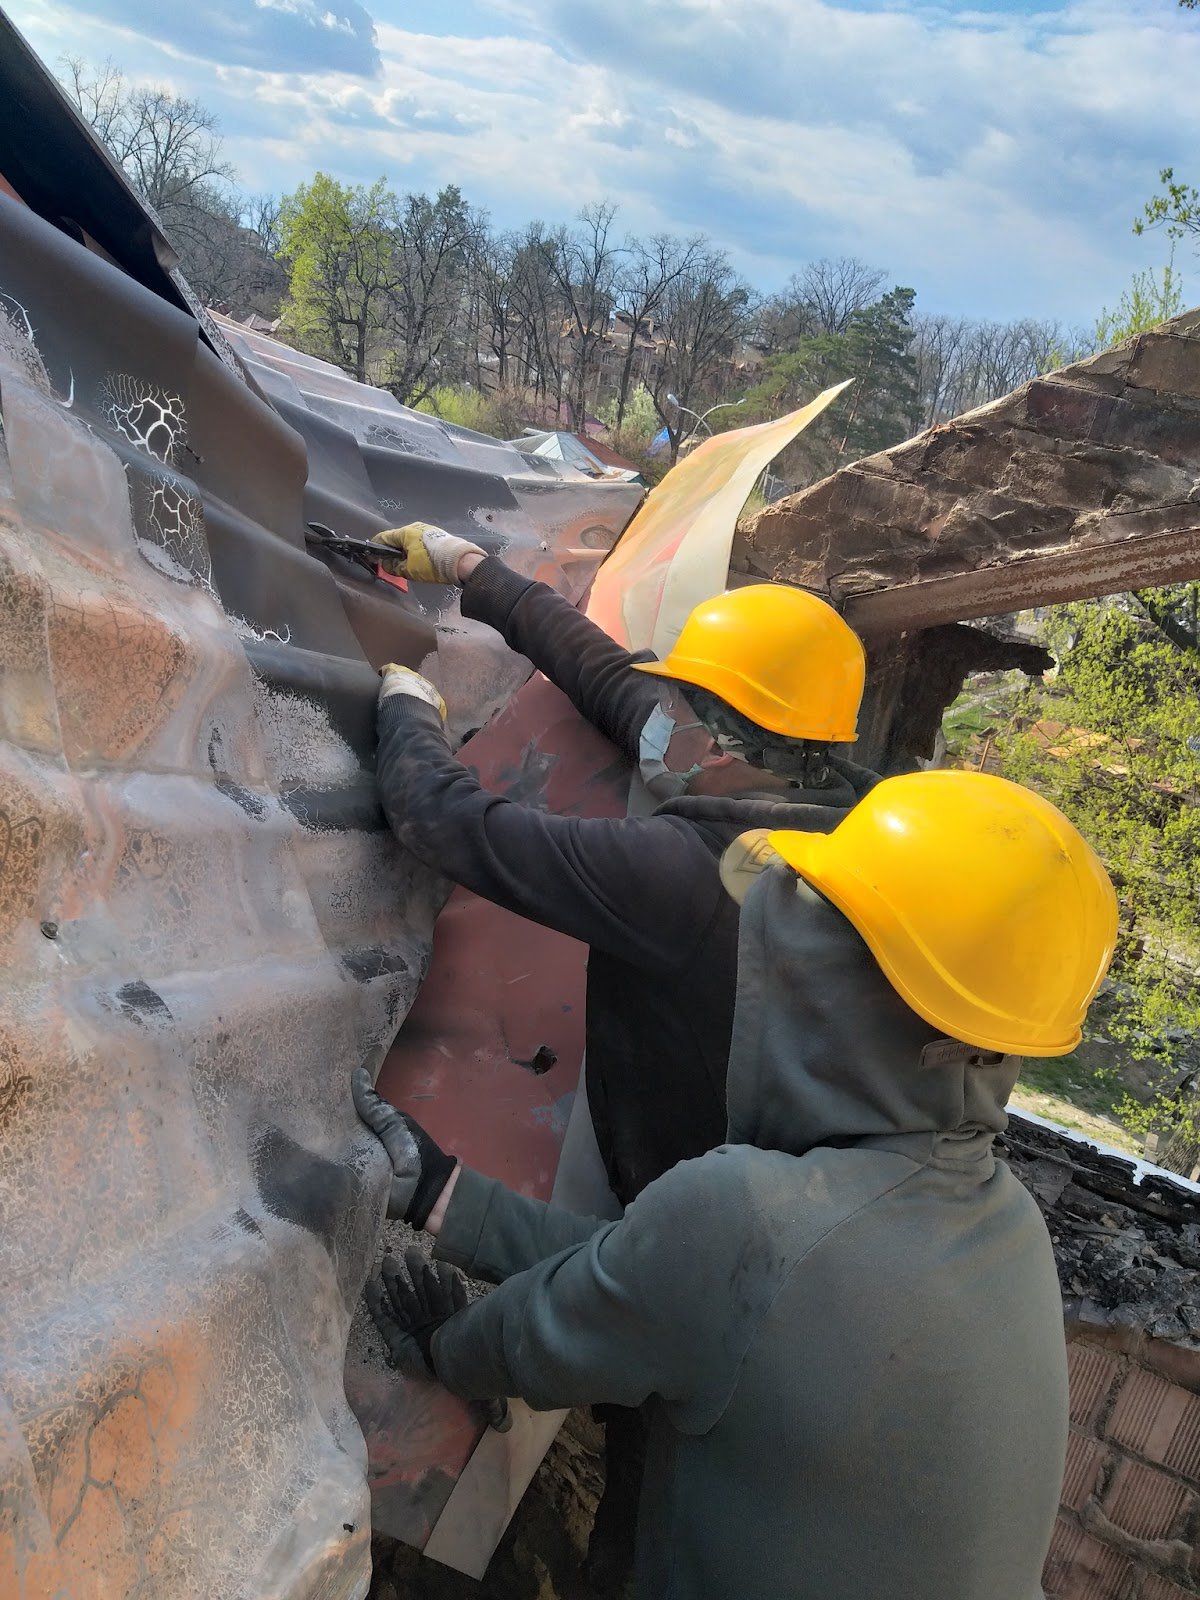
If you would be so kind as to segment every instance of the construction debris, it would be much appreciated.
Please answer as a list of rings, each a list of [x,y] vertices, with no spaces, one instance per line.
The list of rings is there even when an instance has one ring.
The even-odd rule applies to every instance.
[[[785,579],[829,594],[863,635],[887,634],[1200,577],[1200,311],[1192,311],[1117,348],[1025,384],[1011,395],[835,473],[831,478],[762,510],[735,546],[733,568],[754,576]]]

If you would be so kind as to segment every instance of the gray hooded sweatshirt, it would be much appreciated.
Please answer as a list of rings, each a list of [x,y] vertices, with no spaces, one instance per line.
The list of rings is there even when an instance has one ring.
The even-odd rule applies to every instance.
[[[849,922],[781,866],[757,880],[743,905],[737,1006],[728,1081],[729,1143],[651,1183],[616,1224],[600,1225],[517,1195],[469,1170],[461,1173],[438,1244],[440,1255],[501,1286],[441,1327],[432,1346],[439,1377],[462,1396],[519,1395],[536,1407],[655,1402],[640,1518],[636,1591],[641,1600],[1036,1600],[1062,1481],[1067,1427],[1066,1359],[1061,1300],[1049,1238],[1035,1203],[991,1148],[1017,1071],[1011,1059],[964,1060],[898,998]]]

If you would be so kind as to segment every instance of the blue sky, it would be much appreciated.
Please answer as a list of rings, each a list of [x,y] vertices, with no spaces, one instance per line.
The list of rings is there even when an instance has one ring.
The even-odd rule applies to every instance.
[[[1103,305],[1114,305],[1133,272],[1166,260],[1165,238],[1133,238],[1129,225],[1168,164],[1200,186],[1200,13],[1160,0],[767,0],[5,0],[10,14],[48,64],[67,53],[121,65],[130,76],[195,96],[216,110],[244,188],[284,190],[322,168],[349,182],[384,176],[400,191],[456,183],[501,226],[568,220],[588,199],[609,198],[620,204],[619,226],[632,231],[708,232],[758,288],[775,288],[808,259],[853,253],[918,291],[918,308],[1001,318],[1029,315],[1089,324]],[[1200,259],[1184,246],[1178,258],[1190,297],[1200,302]]]

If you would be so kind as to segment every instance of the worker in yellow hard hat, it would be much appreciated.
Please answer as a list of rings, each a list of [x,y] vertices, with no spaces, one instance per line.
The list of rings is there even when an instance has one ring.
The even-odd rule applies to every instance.
[[[790,823],[830,830],[877,779],[830,748],[853,742],[866,669],[862,643],[831,606],[810,593],[780,584],[755,584],[717,595],[693,610],[665,661],[624,650],[552,589],[518,574],[471,542],[420,522],[376,536],[398,554],[385,565],[414,582],[459,583],[463,616],[490,623],[638,767],[660,803],[652,815],[617,820],[555,815],[487,793],[449,750],[441,697],[434,685],[402,666],[385,667],[380,698],[378,776],[383,806],[398,837],[418,858],[487,899],[590,944],[586,1077],[592,1121],[611,1191],[623,1206],[660,1172],[719,1143],[725,1124],[724,1083],[735,986],[736,916],[722,894],[716,866],[724,847],[747,828]],[[668,767],[682,723],[700,724],[701,740],[683,774]]]
[[[603,1401],[649,1404],[654,1419],[638,1540],[636,1600],[865,1600],[1037,1600],[1065,1468],[1068,1394],[1062,1302],[1050,1240],[1036,1201],[992,1150],[1019,1067],[1017,1057],[1070,1051],[1114,952],[1118,912],[1113,888],[1093,851],[1054,805],[1005,780],[975,773],[925,772],[884,780],[830,833],[784,827],[742,835],[724,854],[720,874],[741,907],[738,993],[728,1073],[729,1124],[723,1147],[652,1182],[620,1221],[604,1226],[518,1195],[446,1156],[413,1121],[362,1089],[408,1215],[415,1196],[440,1258],[500,1285],[470,1307],[452,1268],[411,1257],[411,1286],[392,1263],[367,1296],[397,1365],[466,1397],[520,1396],[539,1408]]]
[[[521,803],[488,792],[451,751],[441,697],[434,685],[403,667],[384,668],[379,711],[378,787],[396,837],[422,861],[492,902],[585,942],[588,946],[585,1082],[568,1127],[562,1173],[575,1179],[573,1204],[612,1216],[664,1171],[717,1145],[724,1136],[726,1075],[736,979],[737,914],[717,875],[720,855],[735,836],[752,827],[831,829],[877,780],[833,749],[854,740],[864,675],[863,645],[830,605],[796,588],[761,583],[715,597],[694,611],[665,662],[627,652],[548,586],[520,575],[472,542],[426,524],[414,524],[377,536],[396,552],[389,569],[417,584],[460,584],[462,616],[493,625],[513,651],[531,661],[640,772],[657,804],[653,814],[616,819],[549,813],[532,786]],[[627,1453],[609,1450],[606,1490],[593,1537],[592,1581],[615,1589],[628,1553],[639,1485]],[[609,1443],[630,1419],[609,1418]],[[582,1183],[590,1159],[597,1182]]]

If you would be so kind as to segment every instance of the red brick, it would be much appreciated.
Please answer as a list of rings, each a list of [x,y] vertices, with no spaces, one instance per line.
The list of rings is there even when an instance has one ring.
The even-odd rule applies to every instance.
[[[1072,1430],[1069,1435],[1066,1456],[1066,1464],[1061,1496],[1061,1505],[1079,1511],[1095,1491],[1105,1456],[1104,1448],[1098,1442]]]
[[[1200,1468],[1200,1399],[1145,1370],[1135,1369],[1126,1377],[1106,1428],[1108,1434],[1131,1450],[1151,1461],[1169,1466],[1185,1477],[1194,1478]]]
[[[1145,1576],[1138,1594],[1138,1600],[1195,1600],[1194,1595],[1154,1574]]]
[[[1185,1487],[1163,1473],[1137,1462],[1123,1460],[1119,1464],[1104,1500],[1105,1513],[1112,1522],[1139,1540],[1160,1540],[1170,1537],[1185,1508],[1195,1503],[1195,1497]]]
[[[1132,1569],[1128,1560],[1118,1551],[1091,1537],[1078,1528],[1060,1518],[1055,1525],[1043,1577],[1047,1600],[1129,1600],[1132,1584]]]
[[[1120,1365],[1115,1357],[1093,1345],[1072,1342],[1068,1347],[1068,1362],[1070,1385],[1070,1415],[1072,1421],[1083,1427],[1089,1426],[1108,1394]]]
[[[1180,1387],[1195,1392],[1200,1392],[1200,1350],[1190,1347],[1155,1338],[1147,1338],[1138,1354],[1139,1362]]]

